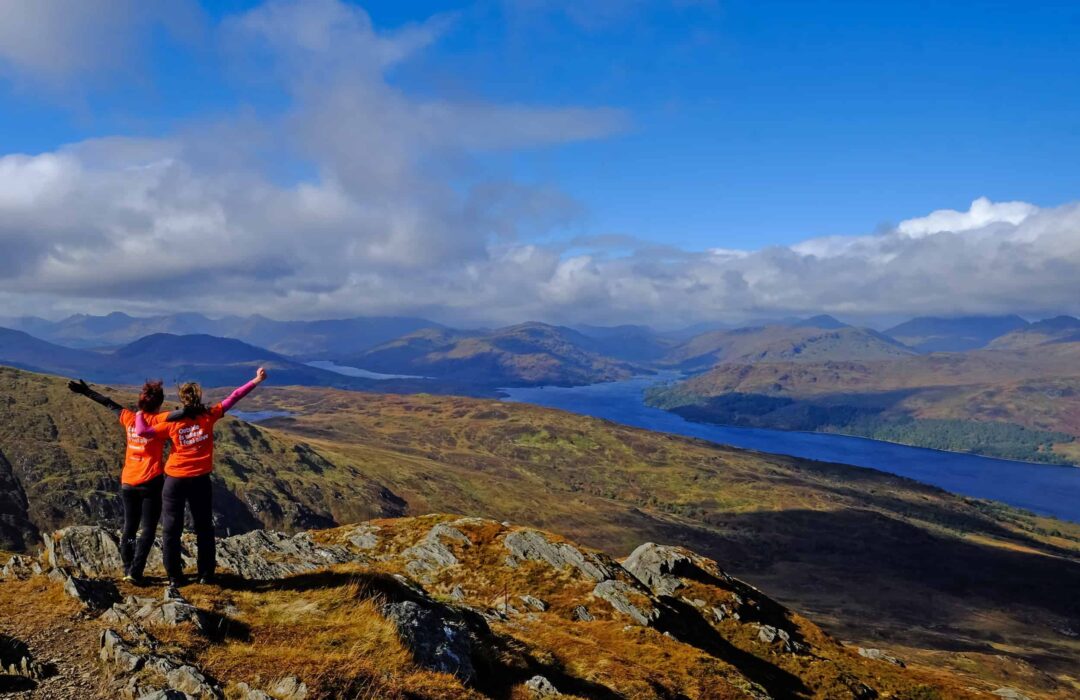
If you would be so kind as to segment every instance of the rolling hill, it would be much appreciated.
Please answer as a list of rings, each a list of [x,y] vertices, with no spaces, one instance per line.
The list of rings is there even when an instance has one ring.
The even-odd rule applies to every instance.
[[[682,544],[720,562],[733,573],[820,621],[829,631],[862,646],[887,647],[915,667],[1023,688],[1028,697],[1068,697],[1068,675],[1076,676],[1077,640],[1056,630],[1068,629],[1080,615],[1073,594],[1080,583],[1080,526],[1037,517],[996,504],[956,497],[931,487],[873,471],[730,449],[536,407],[457,397],[384,396],[326,389],[264,387],[244,401],[246,410],[286,410],[292,415],[255,426],[231,419],[220,425],[215,490],[218,527],[233,534],[261,527],[295,529],[332,526],[384,515],[454,512],[553,530],[622,557],[644,541]],[[14,419],[0,422],[0,475],[11,488],[1,518],[7,538],[0,548],[31,547],[40,533],[73,523],[115,524],[120,510],[115,487],[122,437],[109,412],[65,391],[63,380],[7,368],[0,371],[0,400]]]
[[[995,339],[989,346],[994,349],[1005,350],[1019,350],[1030,349],[1055,343],[1075,343],[1080,342],[1080,319],[1064,315],[1036,322]]]
[[[343,358],[340,363],[382,373],[419,375],[472,383],[479,386],[576,385],[624,379],[646,369],[601,354],[602,343],[571,329],[536,323],[528,323],[489,331],[467,332],[438,329],[418,331],[354,356]]]

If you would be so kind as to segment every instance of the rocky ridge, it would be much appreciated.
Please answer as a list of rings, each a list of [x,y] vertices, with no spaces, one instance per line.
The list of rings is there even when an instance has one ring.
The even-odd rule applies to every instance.
[[[887,653],[869,654],[847,648],[755,588],[726,574],[717,563],[684,548],[646,542],[622,562],[544,532],[479,518],[428,516],[367,523],[293,535],[261,530],[219,540],[220,585],[187,587],[180,592],[152,588],[130,591],[114,582],[121,564],[115,534],[97,526],[73,526],[46,536],[41,559],[15,555],[0,570],[5,581],[48,577],[82,605],[101,627],[99,654],[117,698],[227,698],[295,700],[336,696],[350,679],[335,679],[284,659],[272,666],[274,677],[234,671],[249,666],[221,650],[244,654],[293,627],[311,631],[305,642],[317,652],[319,631],[330,627],[328,606],[314,592],[340,586],[377,613],[376,625],[387,625],[406,657],[400,676],[437,679],[442,690],[404,689],[385,679],[364,681],[383,684],[381,697],[442,697],[841,698],[911,697],[931,686]],[[15,667],[30,679],[40,672],[25,649]],[[344,633],[369,637],[357,612]],[[954,687],[938,697],[977,697]],[[149,561],[152,574],[161,564],[157,550]]]

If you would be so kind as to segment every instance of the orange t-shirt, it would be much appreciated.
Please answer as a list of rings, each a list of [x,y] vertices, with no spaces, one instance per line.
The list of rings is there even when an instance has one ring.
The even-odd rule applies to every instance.
[[[126,443],[125,460],[121,477],[122,484],[135,486],[145,483],[163,474],[163,449],[168,435],[160,434],[150,438],[141,437],[135,433],[135,412],[122,408],[119,415],[119,422],[124,426],[126,434]],[[161,413],[150,416],[144,416],[144,420],[153,421]]]
[[[213,427],[226,413],[220,404],[216,404],[196,418],[169,422],[164,420],[167,414],[163,413],[158,414],[149,419],[144,416],[144,421],[155,429],[157,435],[168,436],[172,442],[172,450],[164,468],[166,475],[174,477],[194,477],[210,473],[213,469]]]

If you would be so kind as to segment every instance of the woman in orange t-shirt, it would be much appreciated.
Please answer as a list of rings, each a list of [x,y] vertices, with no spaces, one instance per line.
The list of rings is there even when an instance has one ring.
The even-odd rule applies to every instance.
[[[201,387],[196,383],[187,383],[180,387],[180,398],[184,409],[167,414],[158,414],[152,417],[137,413],[135,420],[135,434],[144,437],[168,436],[174,446],[164,467],[165,479],[163,490],[163,558],[170,585],[176,587],[183,584],[181,545],[185,506],[190,509],[194,526],[198,551],[197,574],[200,584],[213,581],[216,565],[216,550],[213,520],[211,473],[213,469],[213,426],[223,415],[267,377],[266,370],[260,367],[255,378],[237,389],[220,403],[209,407],[203,406]]]
[[[125,581],[141,584],[146,561],[154,540],[162,509],[163,471],[163,449],[168,436],[141,437],[135,433],[136,413],[120,405],[111,399],[91,389],[83,380],[68,382],[68,389],[85,396],[114,412],[125,429],[126,439],[125,459],[121,477],[121,493],[124,510],[124,520],[120,546]],[[161,381],[147,381],[142,388],[137,404],[139,411],[149,416],[156,415],[165,399]]]

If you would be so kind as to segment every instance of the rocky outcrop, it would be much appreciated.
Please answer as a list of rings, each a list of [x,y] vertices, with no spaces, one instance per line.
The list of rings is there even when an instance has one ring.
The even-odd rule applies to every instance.
[[[64,567],[85,577],[95,577],[112,576],[124,569],[116,535],[100,526],[71,526],[44,537],[45,554],[48,565],[55,567]]]
[[[661,617],[661,608],[649,593],[619,580],[606,580],[597,584],[593,591],[593,595],[607,602],[616,610],[630,617],[637,623],[644,626],[653,626]]]
[[[714,584],[731,585],[734,580],[716,567],[714,562],[681,547],[664,546],[653,543],[645,543],[638,547],[622,562],[622,566],[657,595],[674,596],[690,579]]]
[[[457,558],[445,542],[449,541],[465,547],[470,546],[471,542],[468,537],[459,530],[448,524],[441,523],[434,526],[420,542],[404,550],[401,555],[406,561],[405,569],[410,575],[420,578],[424,578],[429,574],[460,563]]]
[[[382,609],[383,615],[394,624],[402,642],[412,653],[416,662],[422,666],[438,672],[452,674],[467,682],[476,674],[471,658],[472,650],[470,629],[462,616],[453,612],[450,608],[426,601],[405,600],[386,604]]]
[[[613,578],[613,561],[603,556],[591,553],[585,553],[570,544],[552,541],[548,536],[539,531],[528,529],[512,531],[504,538],[504,544],[514,557],[523,560],[543,561],[556,568],[571,568],[598,582]]]
[[[356,559],[344,547],[320,545],[313,541],[310,534],[305,532],[290,536],[276,531],[257,530],[249,533],[220,539],[218,543],[217,556],[219,568],[236,574],[250,580],[272,580],[295,574],[307,572],[335,564],[343,563]]]

